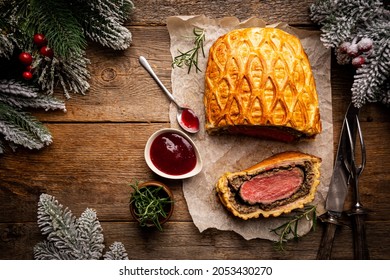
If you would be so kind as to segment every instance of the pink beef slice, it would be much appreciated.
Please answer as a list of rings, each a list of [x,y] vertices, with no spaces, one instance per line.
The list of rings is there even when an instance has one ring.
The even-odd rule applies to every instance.
[[[288,170],[286,169],[269,172],[260,174],[243,183],[240,189],[240,195],[243,200],[250,204],[262,203],[263,204],[269,204],[275,201],[289,197],[299,189],[304,180],[304,175],[302,169],[295,167]]]

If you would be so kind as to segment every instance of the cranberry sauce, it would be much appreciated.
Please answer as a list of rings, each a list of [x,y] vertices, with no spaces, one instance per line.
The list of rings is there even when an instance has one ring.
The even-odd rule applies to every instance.
[[[194,169],[197,161],[195,152],[194,148],[191,143],[182,136],[176,133],[166,132],[156,137],[154,141],[152,142],[150,152],[150,156],[151,160],[156,167],[159,170],[170,175],[181,175],[189,172]]]
[[[199,129],[199,120],[195,113],[190,109],[185,109],[182,111],[181,118],[181,123],[186,127],[191,130],[196,131]]]

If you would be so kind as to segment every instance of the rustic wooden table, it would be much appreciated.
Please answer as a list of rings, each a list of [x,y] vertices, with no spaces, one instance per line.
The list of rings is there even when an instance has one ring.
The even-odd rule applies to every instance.
[[[315,259],[323,229],[321,225],[298,241],[288,242],[284,251],[276,251],[272,242],[258,239],[247,241],[235,233],[210,230],[200,233],[193,223],[184,198],[180,181],[163,180],[152,173],[147,167],[143,157],[143,149],[148,136],[158,129],[170,126],[168,115],[169,102],[155,83],[138,63],[138,58],[141,54],[147,57],[163,82],[170,87],[171,59],[169,48],[169,36],[166,26],[166,17],[174,15],[191,15],[204,14],[211,17],[235,16],[243,20],[255,15],[270,23],[282,21],[301,28],[318,29],[309,19],[309,7],[314,1],[307,0],[299,1],[286,0],[242,1],[192,1],[188,0],[168,1],[134,0],[135,8],[127,25],[133,35],[133,44],[128,50],[121,52],[107,50],[91,44],[87,53],[91,61],[91,89],[86,96],[73,95],[67,102],[67,113],[57,112],[33,112],[37,117],[47,125],[54,138],[54,144],[40,151],[18,150],[14,153],[9,152],[0,157],[0,259],[33,259],[33,245],[43,239],[36,222],[38,197],[42,193],[52,194],[78,217],[88,207],[96,209],[104,231],[106,246],[117,240],[123,242],[131,259]],[[367,147],[367,166],[361,177],[362,202],[369,211],[367,218],[367,236],[371,259],[390,259],[390,146],[390,115],[388,109],[379,104],[369,104],[361,110],[362,127]],[[171,220],[165,227],[164,232],[141,230],[138,225],[130,216],[128,205],[130,192],[129,183],[134,180],[146,181],[151,179],[158,179],[172,186],[176,199],[176,208]],[[338,140],[341,121],[350,99],[350,92],[354,71],[351,67],[337,65],[333,57],[331,73],[332,83],[334,130],[334,144]],[[350,227],[343,227],[337,232],[332,259],[352,259],[352,233]]]

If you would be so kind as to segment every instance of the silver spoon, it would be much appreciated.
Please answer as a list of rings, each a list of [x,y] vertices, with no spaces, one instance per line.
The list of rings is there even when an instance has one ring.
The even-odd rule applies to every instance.
[[[199,130],[199,119],[193,110],[187,107],[184,107],[178,104],[174,97],[167,89],[156,75],[148,62],[145,57],[141,56],[139,58],[140,63],[147,71],[157,83],[163,90],[170,100],[176,105],[177,109],[177,119],[179,124],[182,129],[190,133],[197,133]]]

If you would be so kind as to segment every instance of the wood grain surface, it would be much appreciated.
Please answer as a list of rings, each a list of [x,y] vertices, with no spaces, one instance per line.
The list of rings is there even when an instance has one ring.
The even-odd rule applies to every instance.
[[[170,126],[168,116],[169,102],[155,83],[138,63],[138,56],[145,55],[165,85],[170,89],[171,59],[169,48],[169,35],[165,25],[167,16],[204,14],[211,17],[235,16],[242,20],[255,16],[262,18],[269,23],[283,21],[302,28],[319,29],[309,19],[309,5],[315,1],[264,0],[260,1],[192,1],[188,0],[168,1],[134,1],[135,8],[126,25],[133,34],[133,45],[126,51],[112,51],[91,43],[86,54],[91,60],[91,89],[85,96],[77,95],[66,101],[67,113],[34,111],[34,115],[44,122],[52,133],[54,140],[53,144],[39,151],[19,149],[15,152],[8,151],[0,157],[0,259],[33,259],[33,246],[43,239],[36,222],[38,197],[42,193],[52,194],[78,217],[88,207],[96,210],[104,231],[106,247],[115,241],[123,242],[129,253],[129,259],[315,259],[322,234],[322,225],[298,240],[287,242],[284,252],[276,250],[272,241],[256,239],[247,241],[235,233],[210,229],[200,233],[193,223],[184,198],[180,181],[166,180],[156,176],[148,168],[143,158],[144,146],[148,137],[158,129]],[[390,259],[390,217],[390,171],[390,110],[381,104],[368,104],[362,109],[360,117],[367,148],[367,164],[360,181],[362,202],[369,211],[367,217],[367,240],[372,259]],[[174,214],[162,232],[141,229],[130,215],[128,205],[130,194],[129,184],[135,180],[144,181],[153,179],[163,181],[172,187],[176,201]],[[342,120],[349,101],[354,72],[353,67],[337,65],[333,57],[331,70],[334,131],[334,144],[336,148]],[[347,225],[337,230],[332,259],[353,259],[352,232]],[[351,205],[351,197],[347,198],[346,209]]]

